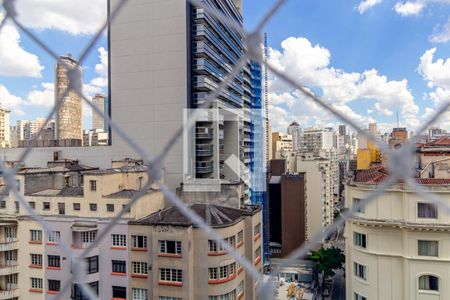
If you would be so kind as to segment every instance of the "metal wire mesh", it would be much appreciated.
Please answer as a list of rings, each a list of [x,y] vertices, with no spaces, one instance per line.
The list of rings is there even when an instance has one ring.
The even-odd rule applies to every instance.
[[[449,213],[450,207],[440,198],[417,184],[411,172],[405,172],[411,162],[411,158],[414,153],[414,141],[448,109],[450,101],[439,110],[419,129],[409,145],[400,149],[387,149],[385,144],[312,92],[300,82],[283,72],[279,70],[268,61],[263,59],[261,48],[262,36],[262,31],[273,15],[285,5],[288,0],[276,0],[270,10],[263,17],[252,32],[247,32],[238,23],[199,0],[185,0],[190,4],[203,9],[221,22],[241,33],[245,41],[245,52],[241,58],[234,66],[232,71],[220,84],[215,91],[209,94],[200,108],[207,107],[216,100],[217,96],[240,70],[247,60],[253,60],[265,66],[272,74],[300,91],[313,103],[332,113],[336,117],[370,140],[389,157],[389,178],[383,182],[359,204],[342,214],[342,217],[290,254],[288,258],[276,268],[270,276],[277,276],[280,269],[290,264],[293,260],[305,257],[316,242],[320,242],[339,227],[358,210],[373,201],[388,188],[400,181],[405,182],[418,194]],[[132,205],[145,194],[146,190],[155,182],[159,181],[163,175],[162,171],[167,154],[178,140],[180,140],[185,132],[193,127],[197,116],[193,114],[176,132],[169,140],[161,153],[149,153],[122,130],[120,126],[90,102],[81,90],[81,83],[76,84],[75,68],[81,66],[92,49],[105,30],[127,3],[127,0],[121,0],[83,50],[74,69],[68,65],[69,86],[65,94],[60,97],[45,119],[47,124],[63,103],[69,91],[74,91],[81,96],[86,104],[92,108],[93,112],[102,116],[107,124],[125,141],[141,156],[147,168],[149,181],[132,198],[126,206],[112,219],[107,227],[100,231],[94,243],[84,250],[80,256],[76,256],[71,250],[69,246],[61,242],[58,245],[75,267],[72,271],[72,280],[78,280],[83,291],[89,299],[98,299],[93,290],[80,279],[86,274],[83,257],[94,247],[102,241]],[[235,249],[225,242],[221,236],[209,226],[177,196],[178,195],[163,183],[161,190],[172,205],[176,207],[198,227],[202,229],[210,238],[216,240],[229,254],[239,262],[254,279],[259,281],[257,299],[273,299],[275,294],[273,283],[262,276],[252,263],[238,253]],[[4,17],[0,24],[0,33],[6,23],[10,22],[16,26],[56,61],[60,61],[58,55],[42,40],[18,21],[18,15],[15,9],[17,0],[3,0]],[[2,175],[13,195],[28,212],[35,221],[39,222],[48,234],[54,230],[40,215],[39,216],[18,191],[16,177],[19,166],[11,168],[2,163]],[[32,153],[33,149],[30,145],[22,151],[19,161],[24,161]],[[60,295],[69,289],[71,285],[70,281],[63,285]],[[42,134],[43,126],[36,135],[36,140]]]

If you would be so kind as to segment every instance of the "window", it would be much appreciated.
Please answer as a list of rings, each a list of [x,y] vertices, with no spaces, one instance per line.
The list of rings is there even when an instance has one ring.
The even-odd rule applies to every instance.
[[[126,235],[124,234],[112,234],[112,246],[115,247],[126,247]]]
[[[243,230],[242,230],[238,232],[237,237],[237,243],[239,243],[243,242]]]
[[[60,256],[52,255],[48,255],[48,267],[55,267],[59,268],[60,266]]]
[[[34,289],[42,289],[42,278],[36,278],[32,277],[30,278],[31,280],[31,288]]]
[[[236,298],[236,290],[234,290],[230,292],[222,295],[214,296],[210,296],[209,295],[208,300],[235,300]]]
[[[139,288],[133,288],[132,291],[132,300],[148,300],[148,291],[147,289]]]
[[[217,268],[209,268],[209,279],[214,279],[212,280],[218,279],[218,277]]]
[[[147,248],[147,237],[145,236],[136,235],[132,235],[132,248],[140,249],[144,249]]]
[[[43,202],[43,210],[50,210],[50,202]]]
[[[58,231],[50,231],[48,237],[48,242],[51,243],[58,243],[60,240],[60,232]]]
[[[418,203],[418,210],[417,214],[418,218],[424,218],[433,219],[437,219],[438,217],[438,213],[437,208],[435,205],[428,203]]]
[[[135,274],[148,274],[148,266],[147,262],[132,262],[132,273]]]
[[[48,290],[51,291],[60,291],[60,285],[61,287],[60,280],[48,280]]]
[[[160,271],[160,279],[161,281],[176,282],[182,282],[182,270],[176,269],[171,269],[161,268]]]
[[[418,243],[418,255],[421,256],[433,256],[437,257],[438,255],[438,241],[429,241],[419,240]]]
[[[31,241],[40,242],[42,242],[42,231],[40,230],[30,230],[31,237]]]
[[[86,247],[94,242],[96,237],[96,231],[87,231],[85,232],[81,232],[81,242],[84,248],[85,247]]]
[[[181,254],[181,241],[170,241],[164,240],[166,241],[159,241],[160,247],[160,253],[175,254]]]
[[[112,272],[115,273],[126,273],[126,261],[118,260],[112,260]]]
[[[5,237],[7,242],[17,241],[17,228],[15,227],[5,227]]]
[[[232,236],[224,240],[230,245],[233,249],[236,245],[236,240],[235,236]]]
[[[181,298],[175,297],[164,296],[160,296],[159,299],[160,300],[182,300]]]
[[[354,232],[354,245],[357,246],[364,248],[366,248],[367,244],[366,238],[366,234],[362,234],[357,232]]]
[[[73,210],[76,211],[80,211],[81,207],[80,203],[73,203]]]
[[[61,215],[65,215],[65,203],[58,203],[58,213]]]
[[[359,205],[359,204],[362,200],[359,198],[353,198],[353,206],[355,206]],[[361,208],[356,209],[356,212],[361,213],[365,213],[365,211],[364,207],[359,207]]]
[[[90,207],[90,211],[97,211],[97,204],[95,203],[90,203],[89,205]]]
[[[19,213],[20,209],[19,202],[17,201],[15,201],[15,213]]]
[[[74,284],[72,287],[72,292],[71,299],[76,300],[89,300],[90,298],[83,294],[83,292],[81,288],[78,284]],[[89,287],[93,290],[96,295],[98,295],[98,290],[99,292],[98,285],[98,281],[94,282],[88,283]]]
[[[238,286],[236,290],[236,294],[239,295],[239,294],[244,292],[244,281],[242,280]]]
[[[258,235],[259,233],[260,235],[261,225],[259,222],[256,226],[255,224],[254,231],[254,236]]]
[[[114,212],[114,204],[106,204],[107,212]]]
[[[209,252],[216,252],[221,251],[223,250],[221,245],[220,245],[214,240],[210,240],[208,241],[209,247]]]
[[[116,286],[112,286],[112,297],[114,298],[125,299],[127,298],[126,287]]]
[[[129,206],[128,209],[126,204],[123,204],[122,207],[123,210],[125,210],[125,212],[130,213],[131,209]]]
[[[227,278],[228,276],[228,266],[222,266],[220,267],[219,268],[219,278],[222,279]]]
[[[362,296],[355,292],[354,295],[354,300],[367,300],[367,298]]]
[[[88,274],[90,274],[97,273],[99,269],[98,262],[98,256],[92,256],[94,257],[90,257],[86,258],[88,267]]]
[[[30,254],[31,260],[31,265],[36,266],[42,266],[42,255],[40,254]]]
[[[419,289],[422,290],[439,291],[439,281],[438,277],[430,275],[424,275],[419,277]]]
[[[96,191],[97,189],[96,182],[95,180],[91,180],[89,181],[90,187],[90,191]]]
[[[355,276],[365,280],[367,279],[367,267],[363,265],[361,265],[355,262],[354,265],[354,270]]]
[[[261,246],[259,246],[255,251],[254,253],[254,257],[255,259],[261,256]]]
[[[34,209],[35,209],[35,202],[33,201],[29,201],[28,203],[31,208]]]
[[[5,209],[6,207],[6,201],[4,200],[0,200],[0,209]]]

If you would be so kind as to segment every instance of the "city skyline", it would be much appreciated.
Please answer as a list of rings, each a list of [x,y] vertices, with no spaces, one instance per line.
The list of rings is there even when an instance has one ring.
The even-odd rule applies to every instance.
[[[413,128],[432,112],[437,104],[448,96],[448,87],[444,82],[450,75],[450,65],[446,63],[449,46],[445,35],[446,13],[450,10],[445,1],[435,1],[409,12],[395,1],[375,1],[379,5],[362,4],[356,1],[328,4],[302,4],[289,1],[267,27],[270,59],[294,75],[308,74],[301,80],[331,102],[337,104],[336,108],[344,112],[359,123],[378,121],[380,128],[393,127],[398,109],[401,125]],[[53,93],[52,86],[53,80],[51,60],[24,35],[7,26],[14,37],[5,42],[5,46],[15,45],[27,66],[16,59],[16,65],[0,68],[0,93],[5,107],[12,110],[11,120],[30,119],[44,115],[50,106],[49,98]],[[97,18],[104,15],[102,1],[92,1],[92,14],[77,22],[71,16],[73,7],[68,2],[63,4],[59,15],[73,22],[71,28],[64,24],[56,24],[37,16],[35,21],[26,23],[39,37],[50,42],[60,38],[66,39],[64,45],[53,44],[54,48],[61,55],[71,52],[75,55],[81,50],[80,45],[91,36],[100,23]],[[270,114],[274,131],[284,128],[294,119],[301,124],[329,126],[338,122],[306,100],[277,80],[270,80]],[[91,97],[100,92],[107,95],[107,43],[105,34],[99,41],[96,54],[89,55],[83,67],[85,80],[84,91]],[[253,1],[243,1],[244,27],[250,28],[255,24],[261,12],[268,8],[272,1],[260,1],[256,8]],[[314,20],[331,13],[336,14],[332,35],[328,34],[330,27]],[[331,89],[326,80],[333,80],[341,90],[343,96]],[[85,104],[84,125],[89,124],[91,111]],[[344,46],[338,41],[345,36],[352,33],[353,38]],[[47,8],[36,4],[36,8],[29,13],[34,14]],[[310,64],[302,65],[298,57],[306,57]],[[402,36],[401,42],[390,42],[394,36]],[[350,18],[350,23],[340,22],[342,17]],[[354,28],[347,26],[352,22],[361,25]],[[359,96],[355,99],[349,96],[349,92]],[[315,27],[303,26],[309,21]],[[405,33],[415,31],[414,37]],[[293,11],[300,12],[301,17],[296,16]],[[15,72],[4,74],[15,67]],[[382,56],[374,49],[381,49]],[[442,124],[448,130],[448,124]],[[387,30],[389,25],[394,30]]]

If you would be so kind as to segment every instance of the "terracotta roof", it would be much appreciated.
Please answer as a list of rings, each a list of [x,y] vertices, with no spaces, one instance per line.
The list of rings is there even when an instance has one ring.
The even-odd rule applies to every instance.
[[[420,184],[427,185],[443,185],[450,184],[450,178],[417,178],[417,182]]]
[[[430,142],[425,145],[425,147],[430,146],[450,146],[450,137],[444,137],[439,139],[438,139],[434,141]]]
[[[190,205],[190,208],[208,224],[209,226],[216,227],[228,226],[237,222],[247,215],[252,215],[262,209],[258,206],[250,206],[240,209],[216,205],[197,203]],[[195,226],[192,221],[179,211],[177,207],[173,206],[154,213],[137,221],[130,221],[130,224],[141,225],[162,225],[185,226]]]
[[[378,166],[373,168],[365,170],[358,170],[355,175],[354,182],[367,183],[375,184],[381,182],[387,178],[389,174],[386,168],[382,166]],[[424,185],[450,185],[450,178],[416,178],[417,183]]]
[[[382,181],[388,177],[389,175],[386,169],[382,166],[378,166],[373,168],[365,170],[358,170],[355,175],[354,181],[356,182],[371,183],[378,183]]]

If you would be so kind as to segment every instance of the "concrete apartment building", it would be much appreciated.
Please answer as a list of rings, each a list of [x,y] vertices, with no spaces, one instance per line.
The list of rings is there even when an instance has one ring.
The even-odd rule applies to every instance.
[[[10,124],[10,111],[5,109],[0,108],[0,148],[7,148],[11,147],[11,143]]]
[[[337,157],[337,151],[334,149],[327,151],[321,151],[319,155],[311,153],[299,153],[295,156],[290,155],[290,159],[296,159],[296,168],[295,173],[305,173],[306,182],[307,216],[307,238],[310,239],[324,230],[329,225],[333,223],[334,219],[334,203],[337,199],[339,191],[339,165]]]
[[[293,147],[293,139],[292,135],[288,134],[283,134],[279,132],[273,132],[272,135],[272,153],[273,157],[270,159],[280,159],[285,158],[288,152],[292,152],[294,150]]]
[[[446,213],[415,193],[403,184],[399,183],[385,191],[373,202],[363,209],[358,210],[346,223],[345,229],[346,249],[346,294],[349,299],[413,299],[417,300],[450,299],[449,276],[450,263],[448,249],[450,247],[448,238],[450,227],[450,217]],[[388,176],[386,171],[381,167],[359,171],[352,182],[346,186],[346,207],[350,208],[366,197],[376,188],[378,184]],[[444,201],[450,204],[449,179],[439,179],[419,178],[416,182],[434,193]]]
[[[71,90],[67,94],[62,105],[59,108],[56,115],[56,139],[65,146],[80,146],[82,141],[82,132],[83,128],[82,123],[82,106],[83,108],[82,98],[75,92]],[[76,74],[78,78],[77,82],[82,82],[82,71],[81,67],[77,66],[77,62],[69,55],[60,57],[55,68],[55,105],[60,97],[64,96],[70,84],[68,74],[69,70],[76,67]],[[76,82],[71,83],[76,85]]]
[[[301,136],[300,143],[300,151],[303,152],[318,153],[322,150],[327,150],[335,148],[334,138],[335,134],[333,128],[317,128],[311,127],[313,128],[305,128]]]
[[[150,266],[149,276],[131,276],[130,288],[149,289],[149,299],[256,299],[255,289],[257,285],[252,278],[234,258],[227,254],[217,242],[212,240],[174,207],[171,207],[136,221],[130,222],[129,231],[130,236],[142,235],[146,237],[149,247],[148,251],[131,251],[129,257],[130,261],[139,261]],[[206,204],[194,204],[189,206],[233,247],[262,271],[262,230],[261,226],[262,214],[260,207],[247,206],[242,209],[237,209]]]

